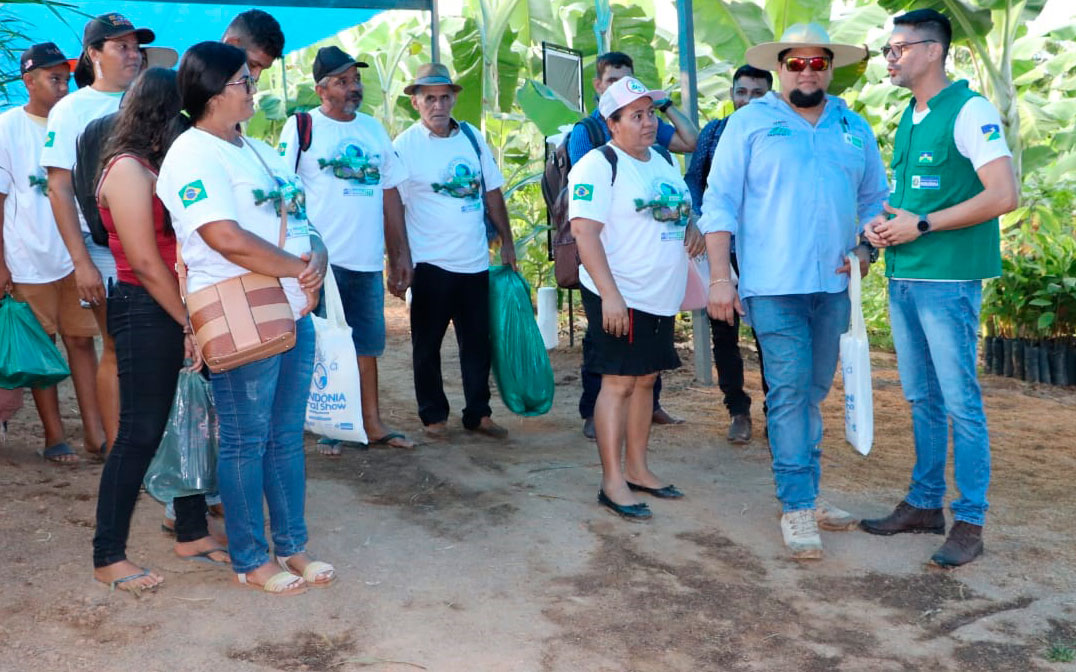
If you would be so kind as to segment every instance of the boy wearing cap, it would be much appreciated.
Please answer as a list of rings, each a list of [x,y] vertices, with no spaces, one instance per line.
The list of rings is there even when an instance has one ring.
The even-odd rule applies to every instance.
[[[394,146],[405,167],[407,179],[400,184],[409,248],[414,266],[410,315],[415,385],[420,417],[430,437],[444,437],[450,408],[442,386],[440,348],[450,320],[456,332],[465,400],[463,427],[498,439],[507,439],[508,431],[491,420],[489,376],[492,352],[489,339],[488,276],[489,256],[484,215],[491,218],[501,238],[501,262],[515,268],[514,244],[501,187],[505,181],[482,135],[468,124],[453,119],[452,110],[461,87],[453,82],[445,65],[434,63],[419,67],[414,81],[404,89],[422,119],[395,138]]]
[[[407,254],[402,205],[397,187],[406,177],[405,169],[382,125],[371,116],[358,112],[363,92],[360,70],[369,66],[334,46],[319,49],[313,64],[314,88],[322,104],[304,117],[296,114],[287,120],[280,138],[281,153],[302,179],[307,195],[307,215],[323,236],[354,343],[359,367],[363,421],[370,443],[405,448],[414,446],[403,434],[385,428],[379,412],[377,359],[385,350],[384,290],[382,277],[386,240],[394,257]],[[336,442],[324,439],[318,443],[321,454],[340,455],[340,449]],[[305,138],[300,138],[299,119],[310,125]],[[390,283],[409,284],[409,278],[390,277]],[[402,294],[390,284],[393,294]],[[310,147],[301,147],[305,139]]]
[[[823,425],[820,407],[832,383],[838,357],[840,335],[848,328],[850,312],[846,273],[852,272],[846,255],[855,248],[860,261],[858,272],[865,275],[869,267],[867,250],[856,245],[864,223],[880,211],[889,189],[876,141],[869,124],[837,97],[826,95],[835,67],[852,64],[868,56],[864,47],[831,43],[825,30],[816,24],[795,24],[786,31],[781,41],[754,46],[744,54],[749,65],[777,71],[782,91],[765,95],[732,115],[717,147],[707,182],[699,228],[706,234],[711,276],[708,311],[711,317],[733,324],[736,313],[746,314],[759,339],[766,364],[768,427],[777,495],[783,510],[780,522],[784,542],[795,560],[823,557],[819,529],[851,530],[857,519],[818,498]],[[740,272],[738,288],[731,283],[730,236],[734,235]]]
[[[66,95],[73,61],[67,60],[53,42],[33,45],[21,56],[20,69],[29,97],[28,104],[0,114],[0,228],[0,292],[11,292],[16,299],[28,303],[44,330],[52,337],[59,333],[67,350],[75,391],[82,417],[84,438],[87,445],[97,448],[105,439],[94,395],[94,374],[96,362],[93,340],[97,327],[92,314],[80,307],[71,259],[57,230],[48,199],[48,180],[38,161],[46,138],[46,117],[57,102]],[[58,463],[77,463],[78,457],[65,440],[57,390],[55,386],[45,389],[34,389],[32,393],[45,433],[44,459]]]

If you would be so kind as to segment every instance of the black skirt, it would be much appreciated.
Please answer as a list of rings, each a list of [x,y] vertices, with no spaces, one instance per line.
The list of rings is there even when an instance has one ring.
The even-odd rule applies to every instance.
[[[639,376],[679,367],[681,363],[674,346],[673,329],[675,316],[657,316],[641,310],[629,308],[630,329],[628,336],[616,337],[603,330],[601,297],[581,286],[582,301],[588,322],[586,337],[592,348],[592,354],[587,363],[589,372],[608,375]]]

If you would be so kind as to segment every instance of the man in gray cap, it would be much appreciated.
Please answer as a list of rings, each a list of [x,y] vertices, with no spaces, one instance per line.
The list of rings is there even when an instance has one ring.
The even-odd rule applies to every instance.
[[[451,117],[461,87],[453,82],[445,65],[434,63],[419,67],[414,81],[404,89],[422,119],[398,136],[393,144],[409,175],[399,188],[405,208],[406,227],[414,271],[411,283],[412,301],[410,314],[415,385],[420,417],[429,436],[444,437],[450,408],[442,387],[440,347],[450,321],[457,336],[465,402],[462,419],[465,429],[503,440],[509,432],[491,420],[489,377],[491,361],[488,306],[489,258],[485,218],[492,220],[501,240],[501,262],[515,268],[514,244],[501,187],[505,181],[484,139],[476,129]]]
[[[384,291],[382,277],[386,242],[393,260],[390,287],[394,293],[403,294],[395,287],[409,285],[411,271],[403,218],[403,207],[397,186],[408,176],[383,126],[371,116],[359,112],[363,91],[360,70],[368,64],[352,57],[336,46],[320,48],[313,63],[314,88],[322,103],[319,108],[289,117],[281,134],[280,147],[286,161],[301,176],[307,195],[307,211],[310,221],[318,228],[328,249],[347,322],[351,329],[358,362],[363,421],[370,443],[405,448],[414,446],[403,434],[384,427],[379,410],[377,359],[385,350]],[[340,455],[340,447],[331,439],[319,440],[319,452],[326,455]]]

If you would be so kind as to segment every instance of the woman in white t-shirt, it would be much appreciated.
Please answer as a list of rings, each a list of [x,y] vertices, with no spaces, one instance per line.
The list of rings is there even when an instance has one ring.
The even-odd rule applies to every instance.
[[[636,501],[633,490],[668,499],[682,498],[683,494],[651,473],[646,456],[652,414],[653,387],[658,371],[680,366],[673,342],[673,322],[683,300],[687,283],[688,255],[685,245],[690,241],[692,254],[702,253],[702,239],[689,223],[691,212],[689,191],[668,152],[653,149],[658,125],[654,102],[667,97],[664,91],[652,91],[630,76],[611,85],[603,94],[598,106],[612,133],[611,143],[588,152],[570,171],[569,217],[582,263],[580,271],[581,292],[588,321],[586,337],[593,347],[593,372],[602,374],[601,390],[595,406],[595,431],[604,475],[597,501],[626,519],[647,520],[652,514],[647,504]]]
[[[84,28],[83,51],[76,66],[77,79],[91,83],[60,100],[49,113],[45,143],[40,162],[47,171],[49,199],[57,226],[73,261],[76,286],[84,306],[93,310],[103,341],[103,348],[96,379],[96,403],[83,405],[82,412],[93,416],[91,422],[102,422],[106,442],[95,451],[102,456],[115,440],[119,423],[119,390],[114,345],[108,333],[106,317],[106,283],[115,277],[115,265],[108,247],[94,244],[76,201],[72,180],[78,137],[92,121],[118,111],[123,94],[141,70],[142,62],[139,45],[154,41],[154,33],[146,28],[136,29],[122,14],[110,13],[90,19]]]
[[[252,117],[254,84],[244,51],[223,43],[203,42],[186,51],[177,74],[184,110],[193,125],[175,140],[164,159],[155,190],[169,211],[187,273],[187,293],[194,293],[211,285],[251,272],[280,278],[296,321],[296,343],[291,350],[210,376],[219,427],[218,481],[233,568],[239,582],[271,593],[292,594],[303,591],[308,584],[325,585],[334,579],[334,568],[327,563],[312,561],[306,554],[307,531],[304,514],[305,486],[303,427],[314,362],[314,331],[308,313],[315,307],[327,261],[325,249],[306,220],[304,196],[296,176],[275,150],[260,141],[244,137],[238,125]],[[264,535],[263,502],[267,502],[276,562],[272,562]],[[286,244],[278,247],[282,209],[286,216]]]

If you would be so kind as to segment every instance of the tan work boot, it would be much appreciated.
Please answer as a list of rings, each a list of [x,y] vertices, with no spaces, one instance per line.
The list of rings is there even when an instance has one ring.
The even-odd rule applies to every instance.
[[[823,549],[814,509],[803,509],[785,513],[781,517],[781,527],[784,543],[789,550],[793,559],[800,560],[819,559],[823,557]]]
[[[846,531],[856,528],[859,522],[852,514],[833,505],[822,499],[816,501],[815,517],[820,529],[828,531]]]

